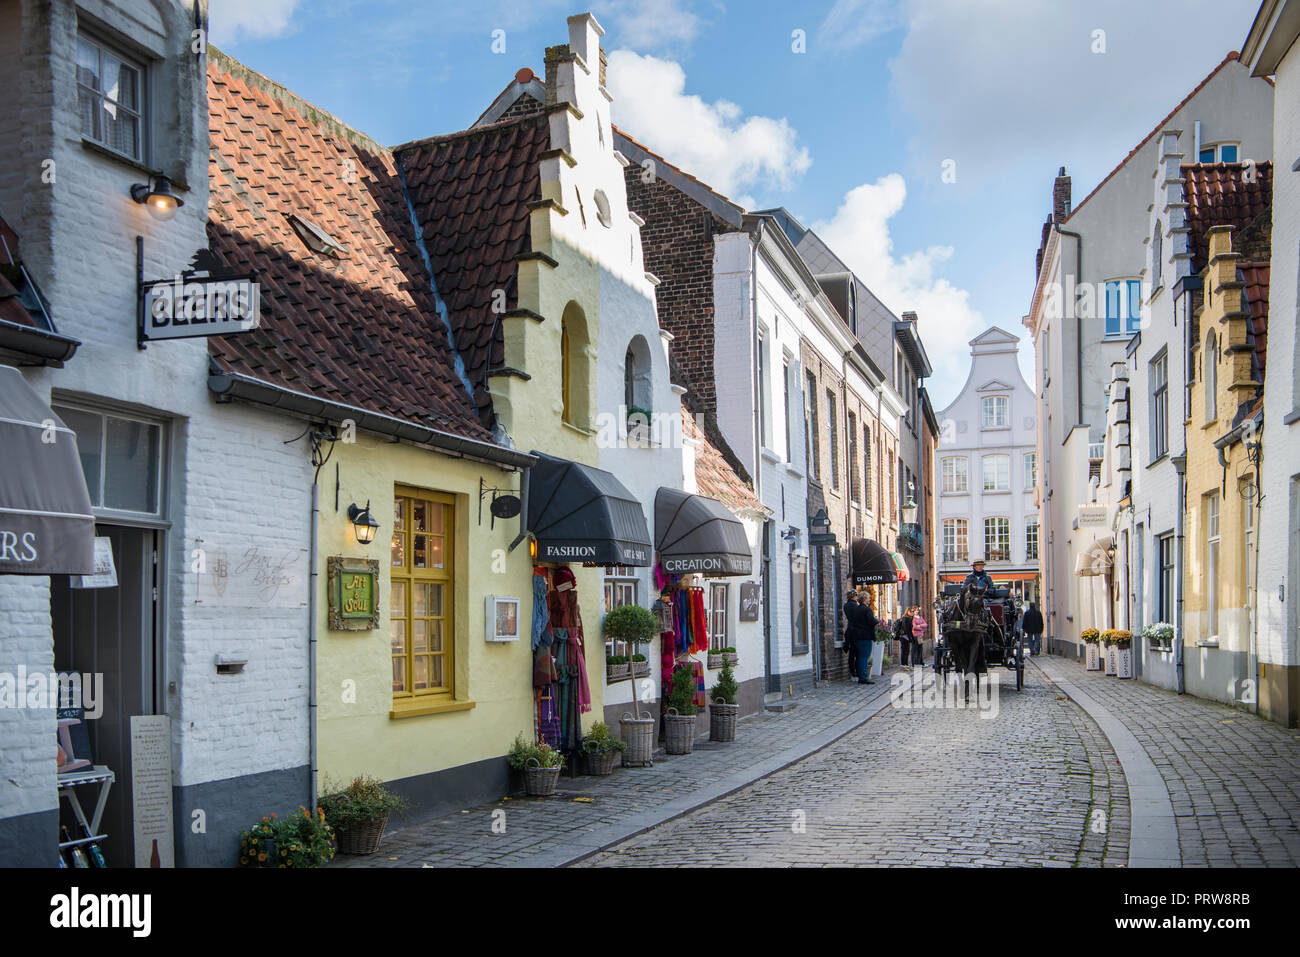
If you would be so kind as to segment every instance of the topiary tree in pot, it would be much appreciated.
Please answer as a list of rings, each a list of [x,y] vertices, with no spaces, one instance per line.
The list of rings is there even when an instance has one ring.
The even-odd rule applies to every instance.
[[[697,708],[694,702],[696,686],[693,668],[688,664],[680,664],[673,671],[671,689],[665,700],[664,729],[664,749],[669,754],[690,754],[693,750]]]
[[[739,687],[730,663],[723,667],[716,683],[710,693],[710,741],[730,742],[735,740],[736,725],[739,707],[738,702]]]

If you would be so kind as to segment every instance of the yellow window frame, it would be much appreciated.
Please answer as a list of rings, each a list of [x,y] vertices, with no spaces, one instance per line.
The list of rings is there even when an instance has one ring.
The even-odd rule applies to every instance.
[[[453,495],[398,484],[395,488],[394,524],[390,544],[390,655],[394,662],[402,658],[403,688],[392,690],[394,706],[455,698],[455,500]],[[420,568],[414,566],[416,535],[426,535],[426,555],[432,555],[433,539],[442,538],[442,568]],[[426,599],[425,615],[416,616],[414,600],[417,587],[435,585],[441,588],[441,615],[433,615]],[[415,512],[419,504],[442,510],[442,533],[432,532],[433,523],[426,518],[427,531],[421,532],[415,529]],[[426,658],[426,681],[432,686],[415,689],[416,658]],[[416,621],[426,622],[424,653],[414,650]],[[403,621],[403,647],[400,653],[391,648],[395,621]],[[431,622],[441,623],[441,651],[431,651]],[[431,685],[435,661],[442,661],[442,683]],[[402,565],[392,564],[398,539],[402,546]],[[400,594],[403,616],[393,618]],[[399,504],[403,514],[396,514]]]

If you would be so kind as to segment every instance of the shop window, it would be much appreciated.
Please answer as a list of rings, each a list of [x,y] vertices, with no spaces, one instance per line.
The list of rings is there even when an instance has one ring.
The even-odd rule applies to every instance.
[[[144,161],[145,102],[144,97],[143,65],[99,39],[79,33],[77,37],[76,62],[77,95],[82,137],[134,161]]]
[[[622,566],[607,566],[604,571],[603,590],[603,610],[606,614],[615,607],[638,604],[638,581],[635,568]],[[607,637],[605,643],[605,655],[629,656],[634,652],[626,642],[612,639]]]
[[[162,480],[162,428],[160,424],[139,419],[58,405],[52,409],[76,434],[79,454],[92,505],[101,509],[151,515],[161,515],[160,495]]]
[[[393,527],[390,545],[390,640],[392,664],[392,691],[395,701],[413,700],[429,696],[455,696],[453,591],[455,582],[454,553],[454,501],[450,495],[401,487],[395,493]]]
[[[716,583],[710,585],[709,602],[709,634],[710,650],[716,652],[730,646],[730,637],[727,626],[727,618],[729,585]]]

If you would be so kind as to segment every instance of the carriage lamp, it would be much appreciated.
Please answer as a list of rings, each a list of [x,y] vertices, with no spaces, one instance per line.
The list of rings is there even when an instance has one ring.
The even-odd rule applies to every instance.
[[[379,524],[371,514],[369,499],[364,509],[352,503],[348,509],[348,516],[353,525],[357,543],[364,545],[368,545],[374,540]]]
[[[908,495],[907,500],[901,505],[902,518],[904,524],[914,524],[915,522],[918,505],[914,497],[914,483],[909,481],[908,486]]]
[[[172,218],[179,207],[183,205],[183,200],[173,191],[171,182],[165,174],[159,173],[150,176],[149,182],[144,184],[138,183],[130,186],[130,194],[136,202],[147,206],[151,215],[158,221],[166,221]]]

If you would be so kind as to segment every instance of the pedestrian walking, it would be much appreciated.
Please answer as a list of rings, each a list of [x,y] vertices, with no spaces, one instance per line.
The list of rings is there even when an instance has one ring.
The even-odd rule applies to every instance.
[[[845,610],[848,621],[847,637],[851,639],[855,647],[858,681],[862,684],[873,684],[870,674],[872,653],[877,621],[875,614],[869,603],[859,601],[851,604],[847,603]]]
[[[912,643],[912,617],[915,611],[914,607],[908,606],[894,623],[891,635],[899,642],[899,652],[902,665],[906,667],[909,663]]]
[[[1036,603],[1031,602],[1028,610],[1024,615],[1022,621],[1022,627],[1029,640],[1031,656],[1041,654],[1040,642],[1044,626],[1044,621],[1041,613],[1037,608]]]
[[[843,607],[843,612],[845,619],[845,625],[843,633],[843,650],[847,652],[848,658],[847,662],[849,673],[856,678],[858,673],[857,664],[857,653],[855,637],[851,634],[852,625],[850,609],[857,607],[859,599],[856,592],[850,591],[846,597]]]

